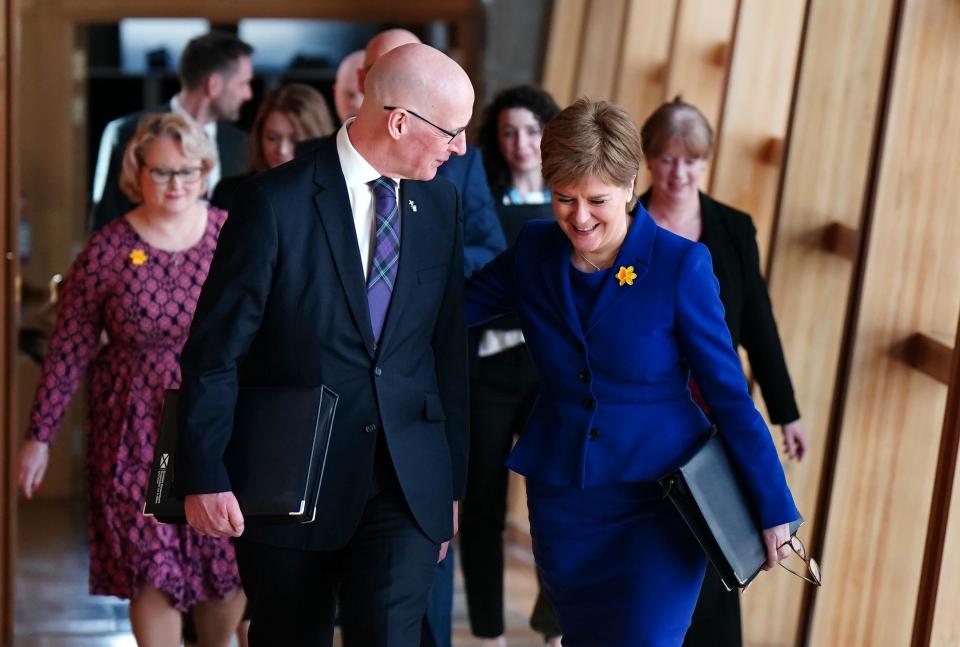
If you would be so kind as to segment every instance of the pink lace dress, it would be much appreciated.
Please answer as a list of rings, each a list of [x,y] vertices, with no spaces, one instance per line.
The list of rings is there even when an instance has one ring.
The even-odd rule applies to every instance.
[[[208,225],[201,241],[188,250],[173,253],[157,249],[143,241],[124,217],[94,233],[71,267],[63,289],[55,332],[51,338],[31,412],[29,437],[50,443],[85,370],[89,369],[89,407],[86,429],[89,493],[90,593],[132,598],[146,585],[168,593],[177,609],[185,611],[200,601],[223,597],[240,585],[233,548],[228,540],[203,537],[187,526],[162,525],[141,515],[165,389],[180,386],[179,358],[226,213],[212,208],[208,212]]]

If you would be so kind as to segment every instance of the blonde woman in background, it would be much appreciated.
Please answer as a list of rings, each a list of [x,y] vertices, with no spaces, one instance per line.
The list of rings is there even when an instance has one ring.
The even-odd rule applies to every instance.
[[[226,213],[205,204],[206,180],[214,161],[214,152],[198,125],[180,116],[162,113],[145,116],[124,154],[121,187],[137,207],[95,232],[71,266],[61,294],[56,328],[50,342],[31,411],[27,439],[20,452],[18,481],[25,498],[30,499],[42,483],[54,435],[85,371],[89,374],[89,408],[86,425],[91,594],[128,598],[132,629],[139,646],[175,647],[181,643],[181,612],[194,611],[200,647],[228,646],[245,604],[232,545],[226,540],[202,536],[186,525],[163,525],[141,514],[156,442],[164,390],[180,386],[179,358]]]

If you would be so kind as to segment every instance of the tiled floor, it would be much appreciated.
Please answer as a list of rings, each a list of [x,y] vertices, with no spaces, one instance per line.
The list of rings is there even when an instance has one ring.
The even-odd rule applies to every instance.
[[[88,595],[86,530],[83,507],[79,504],[54,504],[34,502],[20,507],[18,552],[15,577],[15,647],[130,647],[135,645],[130,631],[126,602],[113,598]],[[543,640],[528,628],[527,618],[536,594],[536,581],[533,569],[523,551],[517,548],[509,553],[506,577],[507,636],[510,647],[539,647]],[[475,647],[480,644],[469,632],[461,580],[458,572],[454,604],[454,644],[458,647]]]

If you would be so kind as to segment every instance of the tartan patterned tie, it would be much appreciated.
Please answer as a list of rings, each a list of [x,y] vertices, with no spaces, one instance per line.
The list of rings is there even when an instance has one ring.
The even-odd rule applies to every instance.
[[[372,190],[375,202],[376,221],[375,226],[375,247],[367,284],[370,316],[375,340],[379,340],[397,276],[400,248],[400,215],[397,207],[395,184],[390,178],[381,177],[368,183]]]

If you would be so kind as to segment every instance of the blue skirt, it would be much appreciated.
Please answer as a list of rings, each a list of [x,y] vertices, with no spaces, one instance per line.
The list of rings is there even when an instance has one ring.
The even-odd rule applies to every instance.
[[[614,647],[679,646],[690,623],[705,572],[707,559],[671,503],[660,498],[657,485],[632,483],[581,489],[543,484],[527,478],[527,495],[534,554],[548,596],[563,628],[563,647]]]

